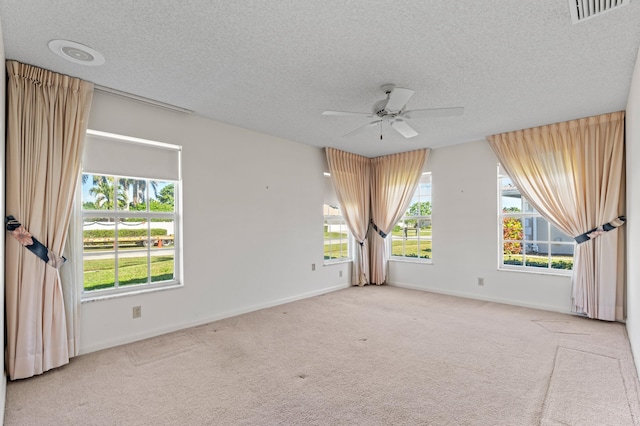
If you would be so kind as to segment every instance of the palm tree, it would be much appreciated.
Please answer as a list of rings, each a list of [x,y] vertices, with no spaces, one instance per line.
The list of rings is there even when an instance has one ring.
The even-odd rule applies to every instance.
[[[89,194],[94,195],[95,197],[95,207],[98,209],[103,209],[110,210],[114,209],[114,196],[115,198],[114,183],[115,179],[112,177],[100,175],[93,175],[93,187],[89,189]],[[122,185],[118,185],[117,197],[118,205],[121,208],[127,205],[128,196]]]
[[[131,207],[135,210],[137,210],[139,205],[145,206],[147,199],[146,193],[147,193],[147,179],[140,179],[124,178],[120,180],[120,185],[124,188],[126,193],[131,187]],[[157,181],[150,181],[151,187],[154,192],[156,198],[157,196]]]
[[[109,178],[105,176],[93,175],[93,187],[89,189],[89,194],[94,195],[95,197],[95,207],[98,209],[113,209],[113,199],[114,195],[113,182],[113,178]]]

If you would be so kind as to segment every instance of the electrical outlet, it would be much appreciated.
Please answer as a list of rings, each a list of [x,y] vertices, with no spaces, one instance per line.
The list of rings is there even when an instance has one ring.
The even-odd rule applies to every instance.
[[[484,286],[484,278],[480,277],[478,277],[478,286]]]
[[[141,316],[141,306],[134,306],[132,310],[132,315],[134,319],[136,318],[140,318]]]
[[[339,272],[339,277],[341,278],[343,273],[341,269]]]
[[[314,263],[312,264],[311,265],[311,270],[314,271],[315,271],[316,267],[315,263]]]

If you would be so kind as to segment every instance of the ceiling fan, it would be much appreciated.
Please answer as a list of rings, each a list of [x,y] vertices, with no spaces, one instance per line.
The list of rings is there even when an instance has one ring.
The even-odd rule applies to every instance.
[[[337,111],[325,111],[321,114],[331,116],[345,116],[374,118],[374,120],[344,135],[346,137],[354,135],[361,132],[366,129],[386,122],[395,130],[406,138],[411,138],[417,136],[418,132],[406,121],[412,119],[457,116],[464,114],[464,107],[435,108],[429,109],[406,110],[406,104],[415,92],[409,89],[396,87],[392,84],[382,85],[381,89],[388,97],[375,103],[372,109],[372,113],[349,112]],[[382,132],[380,137],[382,140]]]

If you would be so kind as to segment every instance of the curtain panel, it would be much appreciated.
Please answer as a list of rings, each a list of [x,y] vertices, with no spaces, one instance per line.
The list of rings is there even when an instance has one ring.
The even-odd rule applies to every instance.
[[[624,155],[624,112],[617,112],[587,118],[490,136],[486,138],[504,168],[520,191],[541,215],[566,234],[576,237],[589,233],[591,237],[575,247],[572,283],[573,311],[594,318],[611,321],[623,319],[624,293],[624,232],[614,229],[609,232],[601,232],[603,226],[624,216],[625,184]]]
[[[349,229],[358,244],[355,248],[351,279],[352,285],[362,286],[369,283],[369,258],[367,240],[367,234],[369,222],[370,200],[370,175],[369,158],[327,147],[325,149],[332,182],[340,204],[342,214]]]
[[[373,159],[327,147],[325,148],[332,182],[338,197],[343,215],[351,232],[358,243],[354,257],[352,284],[361,286],[369,283],[382,284],[386,282],[386,277],[388,254],[385,244],[385,235],[390,234],[393,227],[406,211],[420,179],[421,173],[428,156],[429,150],[425,149],[379,157]]]
[[[370,257],[371,283],[382,284],[386,282],[388,252],[385,242],[387,236],[391,233],[394,226],[405,213],[410,203],[421,177],[422,170],[430,152],[426,149],[412,151],[379,157],[371,159],[371,222]]]
[[[60,255],[64,252],[72,207],[79,175],[84,140],[93,92],[93,84],[78,79],[8,60],[6,166],[6,212],[21,222],[29,232],[53,252]],[[24,248],[14,239],[7,236],[5,259],[7,350],[7,371],[11,380],[29,377],[68,363],[70,346],[73,339],[68,339],[62,288],[58,269],[47,264]]]

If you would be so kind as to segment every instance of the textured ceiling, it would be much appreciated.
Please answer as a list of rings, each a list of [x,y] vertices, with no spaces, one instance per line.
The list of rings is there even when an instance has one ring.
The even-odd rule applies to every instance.
[[[624,109],[640,40],[640,1],[633,0],[627,5],[577,24],[572,23],[568,0],[494,0],[422,1],[334,0],[156,1],[0,0],[0,16],[7,58],[86,79],[97,84],[189,109],[205,117],[314,146],[330,146],[368,156],[374,156],[426,147],[437,147],[479,140],[491,134]],[[389,127],[374,128],[348,138],[341,136],[367,123],[369,119],[321,116],[324,109],[369,112],[373,104],[384,97],[379,86],[388,83],[416,90],[406,109],[465,106],[464,116],[414,120],[410,123],[421,135],[406,140]],[[100,67],[88,67],[68,62],[52,53],[46,46],[51,39],[68,39],[91,47],[102,53],[107,61]]]

